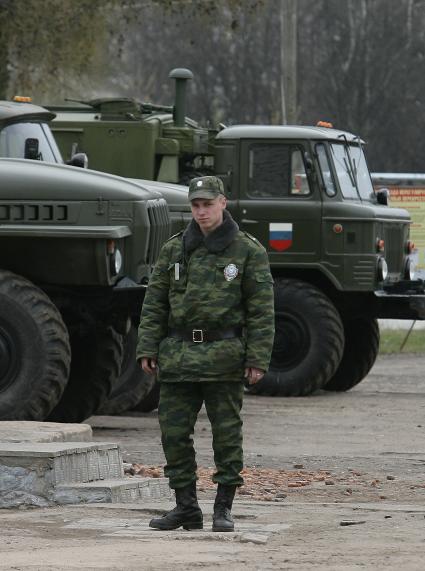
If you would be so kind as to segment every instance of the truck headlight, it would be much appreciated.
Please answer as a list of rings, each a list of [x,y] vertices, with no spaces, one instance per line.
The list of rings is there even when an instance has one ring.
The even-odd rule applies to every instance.
[[[122,255],[119,249],[117,247],[112,255],[111,254],[110,261],[110,266],[111,274],[114,275],[118,275],[121,269],[122,265]]]
[[[118,275],[121,269],[122,265],[122,255],[120,251],[116,245],[115,240],[109,239],[111,240],[107,240],[106,249],[109,259],[110,272],[112,276]]]
[[[378,281],[385,281],[388,275],[388,266],[386,261],[384,257],[380,257],[378,261],[377,270],[378,277]]]
[[[412,280],[414,280],[415,276],[415,271],[416,267],[413,261],[409,258],[407,258],[405,265],[404,275],[405,279]]]

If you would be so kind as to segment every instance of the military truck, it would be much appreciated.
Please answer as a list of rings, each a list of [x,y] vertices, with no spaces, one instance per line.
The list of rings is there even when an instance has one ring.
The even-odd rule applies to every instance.
[[[185,98],[186,82],[194,76],[188,69],[173,69],[169,76],[176,80],[176,103],[173,107],[141,102],[133,98],[100,98],[84,101],[70,101],[65,105],[48,106],[49,110],[56,114],[56,118],[51,127],[64,157],[68,158],[80,152],[89,154],[90,168],[126,177],[175,183],[186,184],[194,177],[203,174],[212,174],[214,140],[217,130],[204,128],[185,115]]]
[[[270,370],[259,384],[248,387],[249,392],[285,395],[306,395],[318,389],[341,391],[350,389],[364,378],[375,361],[379,346],[378,318],[424,319],[424,282],[414,279],[413,244],[409,238],[410,217],[407,211],[389,207],[386,192],[374,192],[363,149],[364,144],[358,136],[323,125],[319,126],[236,126],[220,129],[212,142],[214,172],[224,180],[230,210],[241,228],[254,236],[267,248],[275,281],[276,335]],[[83,122],[63,109],[53,123],[54,133],[61,147],[87,152],[90,161],[98,148],[105,152],[105,139],[82,137],[89,129],[88,123],[102,122],[101,116]],[[121,149],[121,160],[132,152],[142,154],[143,142],[123,137]],[[173,116],[182,117],[184,109],[181,97],[177,97]],[[107,161],[96,161],[95,166],[101,170],[115,170]],[[72,128],[82,139],[71,139]],[[121,174],[128,175],[133,171],[122,169]],[[65,142],[65,133],[71,137]]]
[[[230,210],[242,229],[256,236],[267,248],[275,281],[276,336],[270,372],[252,391],[270,394],[307,394],[318,388],[337,391],[348,390],[364,378],[376,359],[379,345],[378,318],[424,319],[425,313],[423,281],[414,279],[413,244],[409,239],[410,216],[406,210],[388,207],[386,193],[374,193],[361,141],[357,136],[328,127],[274,126],[236,126],[221,130],[216,139],[215,170],[225,183]]]
[[[48,125],[52,115],[44,109],[27,103],[0,102],[0,271],[0,419],[82,421],[104,404],[119,381],[121,394],[122,385],[132,383],[132,391],[152,389],[152,380],[140,380],[140,370],[131,358],[135,343],[135,334],[147,281],[161,245],[171,232],[169,209],[160,192],[119,177],[64,164]],[[175,221],[175,229],[183,226],[180,212]]]

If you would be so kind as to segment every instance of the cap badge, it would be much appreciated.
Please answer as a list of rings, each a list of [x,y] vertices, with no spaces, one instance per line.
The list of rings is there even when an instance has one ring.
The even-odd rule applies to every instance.
[[[200,179],[198,182],[197,180],[197,187],[201,187],[203,183]]]
[[[231,281],[236,278],[239,272],[239,271],[235,264],[231,263],[233,264],[228,264],[224,269],[224,276],[226,280],[227,281]]]

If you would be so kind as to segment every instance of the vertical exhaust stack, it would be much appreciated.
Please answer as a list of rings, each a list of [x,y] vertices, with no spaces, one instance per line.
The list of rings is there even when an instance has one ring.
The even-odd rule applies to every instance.
[[[173,114],[174,122],[176,127],[185,127],[185,114],[186,92],[186,84],[188,79],[193,79],[193,73],[189,69],[183,68],[175,68],[170,72],[169,77],[176,80],[176,88],[174,110]]]

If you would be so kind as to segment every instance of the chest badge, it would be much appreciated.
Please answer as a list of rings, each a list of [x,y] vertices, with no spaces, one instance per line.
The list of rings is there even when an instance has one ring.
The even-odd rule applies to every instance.
[[[231,281],[236,278],[239,272],[239,271],[235,264],[228,264],[224,269],[224,276],[226,280],[227,281]]]

